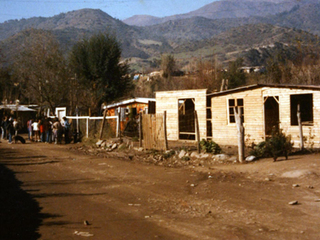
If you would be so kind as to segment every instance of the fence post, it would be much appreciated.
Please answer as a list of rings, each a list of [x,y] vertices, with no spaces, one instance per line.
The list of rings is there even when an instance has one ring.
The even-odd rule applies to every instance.
[[[142,145],[142,112],[140,112],[139,115],[139,146],[141,149]]]
[[[168,112],[164,111],[163,120],[164,137],[165,149],[167,152],[168,148],[167,133],[167,129],[166,124],[167,126],[166,121],[167,117],[167,113]]]
[[[78,136],[79,134],[79,109],[77,105],[76,108],[76,116],[77,120],[76,118],[76,124],[77,138],[80,136]]]
[[[200,140],[199,125],[197,112],[196,110],[194,111],[195,123],[196,136],[197,146],[197,150],[199,154],[200,152]]]
[[[121,131],[120,118],[120,112],[119,110],[117,117],[117,137],[119,137],[121,141]]]
[[[105,109],[103,115],[103,117],[100,131],[100,135],[99,140],[103,139],[102,138],[104,125],[105,125],[105,119],[107,111],[107,109]]]
[[[89,116],[86,120],[86,135],[88,139],[89,137]]]

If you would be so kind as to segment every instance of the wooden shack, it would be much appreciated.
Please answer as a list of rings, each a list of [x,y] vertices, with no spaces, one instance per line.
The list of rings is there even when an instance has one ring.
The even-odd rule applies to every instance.
[[[237,145],[237,131],[234,113],[234,107],[238,107],[242,113],[245,131],[245,140],[247,145],[253,142],[258,143],[265,140],[271,133],[273,128],[281,128],[286,135],[291,135],[295,147],[300,147],[299,134],[299,130],[297,114],[297,106],[300,105],[301,111],[301,117],[306,147],[320,147],[320,86],[280,85],[257,84],[207,95],[211,99],[212,125],[212,139],[219,144],[224,145]]]
[[[21,131],[26,132],[27,132],[27,121],[36,117],[36,115],[37,111],[29,107],[31,106],[27,105],[21,105],[11,104],[8,104],[4,105],[0,105],[0,114],[1,120],[3,116],[7,116],[11,115],[15,117],[13,118],[17,118],[21,125],[22,129]]]
[[[196,140],[195,123],[195,111],[197,112],[199,124],[200,139],[207,137],[207,121],[206,123],[207,116],[206,112],[207,104],[207,91],[208,90],[204,89],[196,90],[189,90],[167,91],[162,91],[156,92],[156,113],[164,113],[165,110],[167,114],[167,136],[168,140]]]
[[[150,113],[154,113],[155,111],[155,99],[153,98],[131,98],[133,99],[129,99],[121,101],[105,106],[104,109],[107,109],[107,115],[110,116],[117,116],[119,112],[120,114],[120,122],[121,130],[124,130],[126,125],[129,120],[129,116],[131,113],[132,117],[134,117],[141,112]]]
[[[320,86],[300,85],[255,84],[253,85],[207,94],[207,89],[189,90],[167,91],[156,92],[156,113],[160,113],[167,112],[167,132],[168,140],[195,140],[195,120],[194,112],[196,111],[198,115],[200,134],[200,139],[211,139],[220,145],[238,145],[237,130],[235,120],[234,107],[237,107],[242,113],[242,119],[244,123],[246,145],[256,144],[267,139],[271,135],[273,128],[282,129],[286,135],[291,135],[295,147],[300,148],[300,142],[297,112],[298,105],[300,105],[303,130],[303,134],[305,141],[305,147],[309,147],[320,148]]]

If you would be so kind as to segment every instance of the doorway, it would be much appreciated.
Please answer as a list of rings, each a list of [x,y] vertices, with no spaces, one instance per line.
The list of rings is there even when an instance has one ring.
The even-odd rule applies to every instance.
[[[188,140],[195,140],[195,99],[180,99],[178,100],[179,118],[179,139]]]
[[[272,136],[272,131],[279,131],[279,122],[280,124],[279,115],[279,97],[277,96],[271,96],[269,97],[265,97],[264,100],[264,105],[265,125],[265,137],[266,139]]]

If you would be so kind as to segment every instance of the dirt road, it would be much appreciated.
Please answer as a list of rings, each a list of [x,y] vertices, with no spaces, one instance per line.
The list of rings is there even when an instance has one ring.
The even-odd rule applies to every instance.
[[[288,161],[273,162],[270,158],[249,164],[216,164],[208,167],[194,166],[179,168],[169,168],[138,163],[134,161],[88,156],[68,149],[73,145],[59,145],[38,143],[14,144],[0,143],[0,239],[106,239],[110,240],[133,239],[262,239],[320,239],[320,185],[319,181],[320,171],[320,155],[291,156]],[[298,201],[298,205],[289,205],[290,201]]]

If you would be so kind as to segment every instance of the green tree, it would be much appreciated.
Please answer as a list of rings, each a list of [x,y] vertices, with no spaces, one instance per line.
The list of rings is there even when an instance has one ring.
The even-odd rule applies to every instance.
[[[267,81],[270,83],[276,83],[278,84],[282,82],[282,73],[281,69],[280,64],[279,62],[276,62],[271,59],[267,62],[266,71],[267,69]]]
[[[228,71],[226,73],[225,78],[228,79],[228,88],[230,88],[230,89],[242,86],[246,84],[246,74],[240,69],[243,65],[243,60],[242,58],[238,58],[238,59],[229,63]]]
[[[167,55],[165,54],[161,56],[161,68],[163,72],[163,77],[167,78],[171,77],[176,69],[176,63],[173,55],[169,54]]]
[[[12,79],[10,72],[11,72],[9,67],[2,66],[0,62],[0,103],[3,102],[7,101],[8,102],[13,101],[19,98],[19,91],[17,91],[17,88],[13,82]]]
[[[91,109],[94,113],[98,113],[102,102],[110,102],[127,94],[132,87],[132,81],[128,74],[129,70],[129,67],[126,61],[120,63],[121,57],[121,50],[120,45],[114,36],[112,36],[107,33],[99,33],[88,39],[84,39],[75,44],[72,49],[69,58],[70,69],[76,76],[77,81],[79,84],[79,93],[82,97],[78,99],[80,104],[85,107]]]
[[[59,43],[50,32],[41,30],[32,29],[26,31],[23,33],[24,41],[22,47],[16,56],[16,59],[13,70],[16,85],[20,87],[21,94],[30,102],[49,107],[53,111],[56,106],[67,104],[68,88],[68,73],[66,69],[66,62],[60,49]]]

